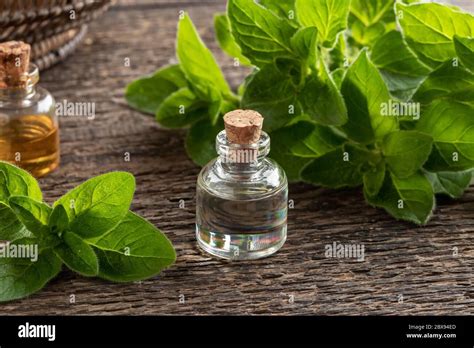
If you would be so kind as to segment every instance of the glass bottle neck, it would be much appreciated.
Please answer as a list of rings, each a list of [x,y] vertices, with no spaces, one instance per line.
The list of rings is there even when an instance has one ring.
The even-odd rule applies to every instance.
[[[26,86],[22,87],[11,87],[7,86],[3,88],[0,88],[0,101],[15,101],[27,99],[31,98],[35,95],[36,91],[36,87],[35,87],[39,80],[39,70],[37,66],[33,64],[30,64],[30,68],[27,77],[27,81]]]
[[[6,88],[0,89],[0,100],[3,101],[18,100],[22,100],[31,98],[35,95],[36,91],[36,89],[34,85],[29,85],[25,88]]]
[[[259,141],[254,144],[243,145],[230,143],[227,139],[225,131],[221,131],[216,138],[216,148],[218,155],[219,153],[218,163],[224,171],[231,173],[252,173],[258,171],[262,166],[264,160],[270,150],[270,139],[267,133],[263,132]]]

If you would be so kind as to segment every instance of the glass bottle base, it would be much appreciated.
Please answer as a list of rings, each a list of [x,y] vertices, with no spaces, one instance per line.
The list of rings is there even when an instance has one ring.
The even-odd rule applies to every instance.
[[[206,230],[196,225],[196,237],[199,245],[205,252],[218,257],[229,260],[250,260],[259,259],[273,254],[279,250],[285,243],[287,236],[287,226],[286,224],[278,230],[273,232],[260,234],[225,234]]]

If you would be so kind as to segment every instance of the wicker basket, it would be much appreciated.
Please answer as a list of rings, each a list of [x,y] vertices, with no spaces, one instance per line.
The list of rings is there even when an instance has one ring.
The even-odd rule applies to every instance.
[[[0,0],[0,41],[19,40],[30,43],[32,47],[32,57],[34,61],[41,69],[45,69],[54,64],[64,59],[68,54],[72,52],[84,36],[87,30],[86,24],[104,12],[111,4],[113,0]]]

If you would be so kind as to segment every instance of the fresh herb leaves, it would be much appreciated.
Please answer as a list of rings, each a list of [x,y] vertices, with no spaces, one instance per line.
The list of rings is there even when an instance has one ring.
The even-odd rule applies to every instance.
[[[89,241],[89,243],[95,250],[99,259],[99,277],[114,281],[123,282],[134,281],[147,278],[153,276],[174,262],[176,256],[174,251],[170,244],[169,240],[150,223],[136,214],[129,212],[121,222],[114,228],[100,237]]]
[[[277,57],[294,57],[294,53],[291,47],[291,37],[295,34],[296,30],[287,20],[280,17],[270,10],[264,7],[252,0],[228,0],[228,14],[231,25],[232,34],[236,40],[237,44],[241,47],[243,55],[249,59],[255,66],[262,67],[268,64],[272,64]]]
[[[409,48],[400,32],[394,30],[387,33],[376,42],[372,49],[371,58],[376,67],[379,69],[392,95],[397,98],[403,100],[409,100],[420,84],[430,72],[430,68],[421,62],[417,57],[413,51]]]
[[[74,189],[58,200],[52,208],[42,201],[42,194],[37,182],[30,174],[8,163],[0,162],[0,192],[4,193],[0,207],[0,246],[0,302],[13,300],[27,296],[39,290],[58,274],[63,263],[72,270],[84,276],[96,276],[117,281],[130,281],[149,278],[174,263],[176,255],[171,243],[164,235],[150,223],[129,211],[135,187],[135,179],[131,174],[122,172],[113,172],[90,179]],[[24,254],[19,253],[20,248]]]
[[[456,51],[459,58],[464,66],[474,72],[474,37],[461,37],[455,34],[454,40]]]
[[[367,200],[372,205],[386,209],[392,215],[396,218],[414,222],[418,224],[423,224],[428,221],[433,211],[435,204],[433,188],[429,180],[423,173],[419,172],[407,178],[401,179],[390,173],[387,173],[382,187],[377,195],[372,196],[365,190]]]
[[[349,14],[350,4],[350,0],[315,0],[311,1],[303,0],[296,0],[296,9],[298,16],[298,20],[303,27],[316,27],[318,31],[318,40],[325,47],[333,47],[336,41],[337,35],[347,27],[347,19]]]
[[[434,141],[434,146],[425,168],[431,171],[437,172],[454,171],[465,171],[474,168],[474,107],[460,103],[440,100],[435,102],[428,108],[416,127],[417,130],[430,135]]]
[[[411,176],[421,169],[431,153],[433,139],[428,135],[414,131],[401,131],[389,134],[385,137],[381,147],[387,164],[393,174],[400,178],[405,178]]]
[[[179,65],[171,65],[159,70],[151,76],[140,79],[135,81],[128,86],[126,93],[126,99],[131,106],[143,112],[154,115],[163,101],[171,95],[187,85],[185,76]]]
[[[350,35],[349,36],[351,42],[354,41],[354,46],[363,47],[372,47],[374,43],[378,40],[388,31],[395,28],[395,16],[393,10],[393,1],[389,0],[352,0],[351,4],[349,20]]]
[[[62,243],[54,248],[54,251],[59,258],[72,270],[84,276],[94,276],[98,275],[99,267],[97,256],[91,246],[79,236],[74,233],[66,230],[62,235]]]
[[[216,156],[214,137],[222,127],[222,115],[233,108],[255,109],[265,116],[265,129],[272,138],[271,156],[283,166],[291,181],[302,181],[334,188],[361,186],[370,205],[383,208],[396,218],[423,224],[432,216],[436,193],[458,198],[469,184],[474,164],[474,145],[472,117],[474,105],[474,16],[455,7],[409,0],[330,0],[326,1],[286,0],[228,0],[227,12],[215,16],[215,30],[220,47],[234,59],[234,64],[249,65],[254,68],[235,94],[230,90],[210,52],[204,45],[187,15],[179,19],[177,44],[179,65],[163,69],[151,77],[132,82],[128,87],[126,97],[132,107],[155,114],[160,125],[172,128],[189,128],[186,143],[187,154],[198,164],[203,165]],[[168,81],[168,69],[176,74],[175,84]]]
[[[40,290],[61,271],[62,262],[54,253],[51,249],[45,249],[34,263],[31,259],[17,257],[9,258],[4,257],[0,258],[0,302],[10,301],[28,296]],[[36,245],[34,240],[24,239],[17,239],[3,248],[16,248],[20,246],[24,248],[29,245],[32,249]]]
[[[401,3],[397,3],[396,9],[400,14],[398,18],[406,40],[409,45],[423,62],[431,67],[435,68],[446,61],[456,56],[453,40],[454,35],[466,37],[470,37],[474,36],[474,15],[460,11],[444,5],[435,3],[406,5]]]
[[[342,127],[350,139],[365,144],[369,144],[398,129],[398,123],[396,117],[387,117],[382,114],[382,105],[389,103],[390,95],[388,90],[379,72],[368,57],[367,51],[364,50],[348,70],[343,81],[341,90],[347,105],[349,112],[349,118],[347,123]]]
[[[101,235],[119,223],[127,213],[133,197],[135,189],[135,180],[132,174],[121,172],[112,172],[91,179],[72,190],[55,202],[54,207],[58,205],[62,205],[68,215],[69,225],[69,229],[83,238],[93,238]]]
[[[238,62],[243,65],[250,66],[251,62],[244,56],[242,54],[240,46],[236,42],[233,36],[231,31],[230,24],[227,14],[223,13],[224,14],[216,14],[214,18],[214,25],[215,29],[216,37],[222,50],[235,59],[238,59]]]
[[[266,131],[271,132],[284,126],[297,115],[301,114],[300,105],[298,101],[298,88],[291,77],[291,72],[282,72],[275,66],[271,65],[267,65],[252,75],[247,82],[246,88],[241,103],[243,108],[256,110],[263,115],[273,115],[265,120],[264,125]]]

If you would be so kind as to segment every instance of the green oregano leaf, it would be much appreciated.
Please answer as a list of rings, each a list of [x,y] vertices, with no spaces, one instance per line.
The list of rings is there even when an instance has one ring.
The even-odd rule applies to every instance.
[[[20,221],[9,205],[0,202],[0,241],[12,241],[23,238],[32,238],[33,235]]]
[[[125,94],[125,97],[129,105],[145,113],[154,115],[161,104],[165,99],[178,90],[187,86],[186,78],[179,65],[170,65],[159,70],[152,75],[134,81],[127,86]]]
[[[70,231],[65,231],[62,236],[62,243],[54,248],[54,251],[59,258],[72,270],[84,276],[96,276],[99,272],[99,266],[97,257],[94,251],[82,238]]]
[[[28,296],[40,290],[53,278],[61,271],[61,260],[53,253],[51,249],[43,250],[37,257],[37,261],[30,258],[8,258],[4,257],[0,258],[0,302],[10,301]],[[18,239],[10,244],[10,247],[15,246],[20,246],[29,245],[34,247],[36,241],[29,239]]]
[[[0,197],[5,204],[6,202],[6,198],[13,196],[25,196],[41,201],[42,199],[42,195],[41,190],[35,178],[26,171],[8,163],[0,161],[0,170],[3,174],[0,179],[0,183],[2,183],[2,195],[6,195],[8,191],[8,197]]]
[[[301,180],[300,173],[303,167],[313,159],[318,157],[334,149],[339,146],[344,142],[343,138],[336,134],[330,128],[314,124],[308,121],[300,121],[280,129],[271,134],[272,143],[270,156],[278,162],[284,169],[287,175],[289,181],[294,181]]]
[[[372,47],[374,43],[388,31],[395,28],[395,15],[393,9],[393,5],[394,1],[390,0],[352,0],[350,10],[349,25],[351,38],[359,45],[367,47]]]
[[[296,20],[295,9],[295,0],[281,0],[277,1],[273,0],[258,0],[258,3],[262,5],[277,15],[281,18],[289,21],[290,25],[295,26],[293,27],[298,27],[298,24]]]
[[[474,72],[474,37],[461,37],[455,34],[454,41],[456,52],[458,56],[462,62],[464,66]]]
[[[189,157],[198,165],[203,166],[213,159],[217,157],[215,141],[217,135],[223,128],[222,118],[217,125],[213,125],[210,120],[203,119],[197,122],[191,126],[186,138],[186,150]]]
[[[10,195],[7,184],[7,179],[5,173],[2,171],[0,171],[0,202],[7,202]]]
[[[380,71],[390,91],[393,96],[403,100],[409,100],[420,84],[431,71],[431,69],[420,61],[415,54],[408,46],[404,40],[400,32],[394,30],[387,33],[379,39],[373,47],[371,55],[371,59],[375,65]]]
[[[440,100],[433,103],[423,114],[416,126],[416,130],[430,135],[434,140],[433,150],[425,166],[427,170],[436,172],[443,171],[465,171],[474,168],[474,117],[473,119],[474,108],[468,105],[444,100]]]
[[[181,68],[193,88],[195,93],[201,98],[199,99],[215,101],[215,89],[225,96],[230,96],[232,94],[219,66],[210,50],[206,46],[202,40],[187,13],[179,22],[177,38],[177,54],[180,62]]]
[[[342,83],[346,70],[343,68],[338,68],[331,73],[331,76],[336,86],[340,91],[342,84]]]
[[[430,181],[436,194],[444,194],[452,198],[459,198],[463,195],[465,190],[469,187],[472,178],[472,174],[471,170],[466,172],[443,172],[433,173],[427,172],[425,173],[427,177]]]
[[[176,256],[175,252],[169,240],[162,233],[146,220],[130,212],[115,228],[102,236],[88,242],[93,246],[100,260],[99,277],[114,281],[121,282],[136,281],[148,278],[157,274],[167,267],[174,263]]]
[[[400,131],[389,134],[385,137],[382,146],[382,150],[387,164],[391,172],[400,178],[405,178],[411,176],[420,170],[425,162],[426,162],[431,152],[433,140],[430,136],[416,131]]]
[[[337,35],[347,27],[347,21],[349,13],[350,4],[350,0],[314,0],[310,1],[304,0],[296,0],[296,10],[298,19],[301,25],[305,27],[316,27],[318,31],[318,41],[325,47],[333,47],[336,41]]]
[[[375,196],[379,193],[385,179],[386,171],[386,167],[385,162],[381,160],[375,165],[369,168],[363,175],[363,179],[364,189],[366,193],[370,196]]]
[[[257,72],[248,80],[245,92],[242,99],[242,108],[256,110],[265,116],[264,129],[269,132],[273,131],[282,127],[289,123],[296,116],[300,116],[300,105],[298,101],[298,92],[293,80],[289,75],[280,71],[273,65],[267,65]]]
[[[462,12],[441,4],[433,3],[405,5],[401,3],[397,3],[396,8],[401,15],[399,18],[399,22],[407,41],[410,46],[424,63],[434,68],[448,60],[456,57],[455,48],[453,44],[453,36],[457,34],[461,36],[468,37],[474,36],[474,17],[471,13]]]
[[[349,118],[347,123],[342,127],[350,138],[357,142],[364,143],[373,143],[376,139],[380,139],[392,132],[398,130],[398,120],[394,117],[384,116],[382,113],[382,106],[388,103],[390,99],[389,92],[386,85],[379,72],[370,60],[365,49],[348,70],[343,81],[341,90],[347,105]]]
[[[388,71],[392,73],[414,77],[423,76],[429,74],[431,70],[428,66],[419,61],[417,57],[414,53],[408,46],[404,40],[400,32],[394,30],[387,33],[381,38],[377,42],[372,49],[371,58],[374,64],[379,68]],[[395,51],[398,54],[394,54]]]
[[[22,238],[29,238],[34,236],[18,218],[9,205],[9,198],[13,196],[23,196],[40,201],[42,200],[42,192],[35,178],[27,172],[7,162],[0,161],[0,240],[11,241]]]
[[[300,59],[304,61],[308,67],[315,67],[318,57],[318,49],[317,44],[318,32],[316,27],[306,27],[308,28],[303,28],[297,31],[291,39],[291,45],[294,51]]]
[[[332,75],[334,71],[339,69],[344,70],[348,63],[349,59],[349,48],[346,41],[346,37],[344,34],[340,34],[337,39],[335,46],[327,52],[325,58]],[[339,89],[341,84],[338,84]]]
[[[182,128],[195,122],[204,117],[208,116],[206,103],[198,99],[194,94],[194,93],[187,88],[182,88],[168,96],[159,107],[156,113],[156,120],[163,126],[169,128]]]
[[[70,230],[83,238],[91,238],[99,236],[108,231],[119,223],[128,212],[133,196],[135,188],[135,180],[132,174],[124,172],[112,172],[91,179],[77,187],[59,199],[53,206],[61,205],[65,208],[70,222],[69,226]]]
[[[395,175],[386,173],[383,185],[379,192],[376,196],[371,196],[365,189],[365,196],[369,203],[377,207],[383,208],[396,218],[414,222],[418,224],[425,224],[429,219],[433,211],[435,204],[433,189],[429,180],[421,173],[419,172],[407,178],[397,178]]]
[[[372,47],[374,43],[378,41],[386,32],[386,28],[383,22],[379,22],[375,23],[368,26],[365,26],[363,22],[356,17],[352,16],[351,19],[351,38],[355,40],[360,46],[365,47]]]
[[[9,198],[9,204],[17,217],[28,230],[33,233],[36,237],[41,238],[49,232],[48,222],[52,209],[48,205],[44,203],[25,196],[14,196]]]
[[[442,64],[436,69],[430,73],[426,79],[421,85],[413,97],[413,100],[419,102],[425,106],[434,101],[442,99],[452,102],[461,102],[474,106],[474,73],[468,70],[455,62],[450,60]]]
[[[370,158],[369,152],[364,149],[349,145],[344,145],[325,154],[311,161],[301,172],[302,179],[307,182],[332,188],[355,187],[362,184],[362,179],[361,168]]]
[[[253,0],[228,0],[228,14],[233,34],[244,55],[256,66],[262,67],[268,64],[272,64],[275,59],[279,57],[293,57],[294,55],[290,41],[297,30],[286,20],[280,17],[273,12],[257,3]]]
[[[320,70],[318,75],[314,74],[308,77],[299,99],[302,105],[304,112],[313,118],[317,122],[323,125],[330,126],[340,126],[345,124],[348,120],[348,112],[343,98],[335,83],[329,74],[327,68],[322,61],[320,65]]]
[[[222,50],[235,59],[237,59],[240,65],[249,66],[251,65],[251,62],[245,57],[242,54],[241,48],[239,46],[236,42],[233,36],[231,31],[230,24],[227,14],[216,14],[214,18],[214,28],[216,33],[216,37]]]
[[[352,15],[357,18],[367,27],[376,23],[381,22],[385,23],[394,20],[393,5],[395,1],[389,0],[352,0],[350,10]]]
[[[66,210],[63,205],[59,204],[54,207],[54,208],[51,213],[48,223],[51,232],[56,234],[60,234],[65,231],[66,231],[69,226],[69,219]]]

